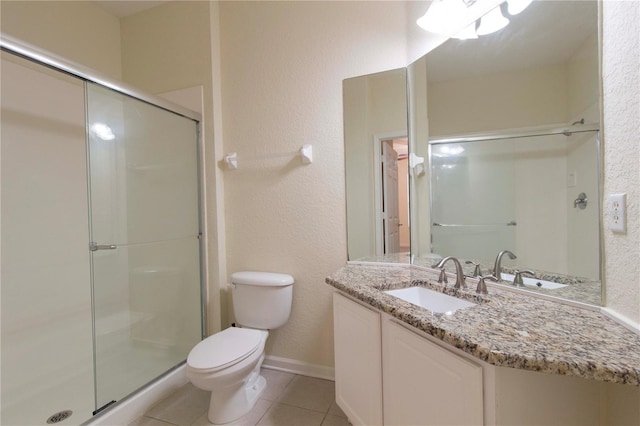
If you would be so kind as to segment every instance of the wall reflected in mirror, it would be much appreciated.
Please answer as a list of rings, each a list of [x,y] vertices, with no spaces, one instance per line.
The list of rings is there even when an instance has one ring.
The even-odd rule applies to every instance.
[[[408,181],[408,150],[407,131],[406,68],[348,79],[343,82],[344,125],[348,232],[348,256],[350,260],[402,262],[408,264],[410,244]]]

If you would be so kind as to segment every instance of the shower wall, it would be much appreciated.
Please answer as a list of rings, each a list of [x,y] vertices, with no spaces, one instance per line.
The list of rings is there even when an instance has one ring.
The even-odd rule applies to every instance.
[[[1,424],[14,425],[43,424],[53,414],[62,410],[72,410],[87,419],[94,408],[92,332],[89,254],[87,243],[89,236],[87,205],[84,93],[82,81],[32,64],[2,52],[2,79],[1,180],[2,206],[1,219],[2,273],[2,337]]]

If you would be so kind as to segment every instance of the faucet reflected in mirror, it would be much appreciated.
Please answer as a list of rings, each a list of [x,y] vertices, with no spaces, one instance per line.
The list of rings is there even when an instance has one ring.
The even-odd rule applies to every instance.
[[[407,85],[403,79],[384,85],[385,92],[374,92],[383,86],[368,85],[370,76],[356,77],[344,81],[344,108],[349,260],[403,262],[430,267],[445,257],[456,256],[467,275],[478,277],[495,266],[494,254],[503,250],[518,254],[517,262],[499,266],[508,273],[532,271],[538,279],[566,285],[558,288],[527,286],[529,290],[597,305],[601,304],[600,179],[600,95],[601,78],[599,74],[597,1],[534,2],[499,33],[476,40],[449,40],[403,70],[388,71],[389,78],[406,73]],[[388,98],[391,106],[398,99],[408,99],[409,154],[426,159],[420,174],[409,168],[411,251],[390,254],[378,251],[368,242],[376,239],[374,186],[367,152],[353,142],[353,134],[369,144],[375,134],[396,131],[400,119],[389,125],[378,119],[376,130],[360,127],[365,121],[354,105],[371,106],[371,99]],[[589,195],[589,202],[585,209],[573,207],[582,192]],[[543,41],[534,36],[542,26],[549,35]],[[357,99],[354,95],[365,88],[367,96]],[[552,15],[557,17],[557,25],[546,19]],[[381,81],[386,72],[375,75]],[[390,97],[393,86],[398,93]],[[397,108],[386,112],[396,115]],[[545,55],[555,54],[553,61]]]
[[[512,260],[517,258],[517,256],[510,251],[508,250],[501,250],[496,257],[493,270],[493,276],[497,281],[501,280],[501,274],[502,270],[501,267],[502,257],[506,254]]]

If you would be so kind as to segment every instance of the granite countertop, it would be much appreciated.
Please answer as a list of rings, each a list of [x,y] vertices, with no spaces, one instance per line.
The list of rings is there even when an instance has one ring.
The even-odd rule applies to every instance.
[[[349,264],[325,279],[327,284],[434,337],[490,364],[556,374],[577,376],[589,379],[640,386],[640,336],[597,311],[572,306],[506,290],[496,286],[489,286],[489,296],[479,296],[475,292],[477,280],[467,279],[468,290],[454,290],[451,283],[446,287],[436,283],[437,274],[417,267],[401,266],[353,265]],[[420,285],[473,301],[478,305],[448,314],[436,314],[382,292],[386,290],[413,286]]]
[[[536,278],[558,283],[566,284],[566,288],[550,289],[530,287],[524,287],[525,290],[560,298],[596,305],[602,305],[602,287],[600,281],[591,280],[587,278],[577,277],[534,269]],[[412,264],[428,268],[442,259],[442,255],[428,254],[417,257],[411,262],[410,253],[395,253],[378,256],[372,256],[359,259],[355,262],[372,263],[387,263]],[[480,264],[482,273],[490,273],[493,268],[493,262],[489,263],[478,259],[463,259],[473,261]],[[473,265],[466,264],[460,259],[465,276],[472,276],[474,269]],[[503,272],[513,274],[515,269],[522,269],[502,265]],[[455,273],[454,265],[450,262],[444,266],[448,272]],[[501,281],[501,285],[510,285],[505,281]]]

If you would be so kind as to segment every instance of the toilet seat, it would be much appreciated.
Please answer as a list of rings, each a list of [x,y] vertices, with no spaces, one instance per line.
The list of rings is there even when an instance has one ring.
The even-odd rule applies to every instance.
[[[253,354],[260,346],[266,332],[258,330],[244,328],[230,327],[203,340],[194,347],[189,354],[187,360],[187,364],[190,369],[205,373],[217,371],[238,363]]]

